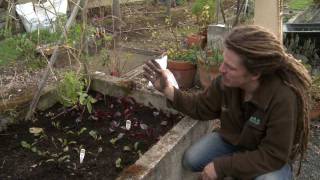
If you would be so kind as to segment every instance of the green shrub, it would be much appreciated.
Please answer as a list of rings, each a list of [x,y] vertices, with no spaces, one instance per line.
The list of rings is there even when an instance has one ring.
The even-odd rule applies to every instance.
[[[185,61],[189,62],[193,64],[195,64],[197,59],[197,49],[178,49],[180,50],[169,49],[168,52],[168,57],[170,60],[179,61]]]
[[[196,0],[192,7],[192,12],[197,18],[198,24],[199,22],[200,29],[206,28],[208,24],[214,20],[216,8],[215,5],[216,5],[216,1],[214,0]]]
[[[29,39],[27,38],[26,34],[22,34],[14,36],[8,37],[2,41],[0,43],[0,66],[5,65],[9,63],[11,63],[17,60],[22,60],[29,61],[34,59],[35,57],[35,49],[36,45]]]
[[[86,108],[90,114],[92,111],[92,104],[96,102],[96,99],[95,99],[89,95],[87,93],[84,89],[87,84],[88,84],[83,78],[81,75],[77,75],[75,72],[71,71],[65,73],[62,81],[58,84],[57,93],[59,102],[65,107],[82,106]]]
[[[85,86],[85,82],[82,80],[81,76],[76,75],[76,73],[71,71],[72,72],[66,72],[62,80],[58,85],[57,91],[58,93],[58,99],[61,104],[66,107],[68,107],[73,106],[77,104],[79,99],[79,94],[81,91],[82,93]]]

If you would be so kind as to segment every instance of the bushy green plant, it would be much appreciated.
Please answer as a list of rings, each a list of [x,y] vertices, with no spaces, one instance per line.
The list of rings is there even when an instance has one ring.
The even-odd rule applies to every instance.
[[[77,76],[75,72],[71,71],[65,73],[63,78],[61,82],[58,85],[57,91],[58,93],[58,99],[60,103],[66,107],[68,107],[73,106],[77,104],[79,99],[79,92],[83,92],[84,86],[85,88],[85,83],[82,79],[81,76]]]
[[[2,41],[0,43],[0,66],[3,65],[13,62],[16,60],[22,59],[28,61],[33,60],[35,57],[35,49],[36,45],[28,38],[26,34],[19,34],[21,35],[12,36],[8,37]]]
[[[91,114],[92,110],[92,104],[96,102],[97,100],[92,97],[85,92],[78,92],[79,97],[79,101],[80,105],[81,105],[85,106],[90,114]]]
[[[57,42],[60,38],[64,30],[64,27],[56,25],[55,32],[50,32],[49,30],[41,29],[34,31],[30,33],[24,33],[13,35],[10,30],[6,30],[4,29],[0,30],[0,39],[4,39],[0,43],[0,66],[13,62],[17,60],[24,60],[29,62],[33,61],[37,59],[36,54],[36,48],[38,45],[49,44]],[[83,30],[80,24],[76,24],[70,28],[67,35],[65,42],[69,47],[73,47],[80,43],[81,35]],[[65,22],[61,20],[62,25]]]
[[[197,18],[200,30],[202,30],[205,28],[207,28],[208,24],[214,20],[216,8],[216,1],[214,0],[196,0],[192,7],[192,12]]]
[[[92,111],[92,104],[96,102],[96,99],[95,99],[89,95],[87,93],[84,89],[87,84],[83,77],[79,75],[72,71],[65,73],[63,78],[61,82],[58,85],[57,91],[58,99],[61,104],[66,107],[70,107],[78,105],[86,107],[89,113],[93,112]]]
[[[179,61],[186,61],[191,63],[194,64],[196,63],[197,55],[197,49],[177,49],[171,48],[167,51],[168,57],[170,60]]]
[[[48,44],[53,43],[57,41],[61,35],[61,33],[59,32],[50,32],[49,30],[43,29],[38,30],[40,31],[34,31],[30,33],[28,33],[30,40],[36,44]]]

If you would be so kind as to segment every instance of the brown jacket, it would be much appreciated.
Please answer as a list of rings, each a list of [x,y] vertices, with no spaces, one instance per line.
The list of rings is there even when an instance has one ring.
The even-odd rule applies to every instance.
[[[232,88],[222,87],[220,81],[221,77],[218,77],[207,90],[197,95],[189,94],[175,89],[174,94],[174,99],[171,104],[178,110],[196,119],[205,120],[220,118],[221,124],[220,134],[227,142],[240,147],[242,151],[230,155],[217,158],[213,160],[215,168],[219,178],[226,176],[230,176],[242,179],[251,179],[263,174],[280,169],[286,163],[290,161],[290,155],[293,145],[295,131],[297,118],[297,95],[277,77],[269,77],[263,80],[250,101],[244,102],[242,100],[240,88]]]

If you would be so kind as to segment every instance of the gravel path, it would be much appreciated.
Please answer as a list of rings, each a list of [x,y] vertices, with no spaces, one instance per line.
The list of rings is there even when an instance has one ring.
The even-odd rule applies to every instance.
[[[319,180],[320,178],[320,121],[318,120],[313,120],[311,124],[311,133],[310,131],[311,136],[308,149],[306,158],[303,162],[302,168],[300,176],[295,179],[300,180]]]

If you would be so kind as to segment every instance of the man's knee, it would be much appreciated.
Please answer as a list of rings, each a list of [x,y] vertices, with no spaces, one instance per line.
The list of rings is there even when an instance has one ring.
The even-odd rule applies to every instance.
[[[191,152],[189,151],[185,151],[185,152],[182,159],[182,164],[185,169],[191,171],[197,171],[199,170],[195,167],[196,161],[195,163],[196,159],[193,156]]]

